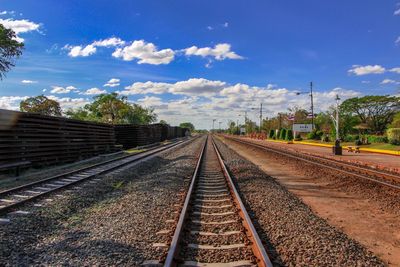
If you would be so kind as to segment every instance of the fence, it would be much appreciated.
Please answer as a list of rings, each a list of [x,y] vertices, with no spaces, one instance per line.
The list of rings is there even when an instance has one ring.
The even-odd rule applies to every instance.
[[[0,110],[0,166],[15,162],[30,161],[32,166],[39,166],[70,162],[104,153],[116,151],[116,141],[113,127],[107,124],[93,123],[57,117],[45,116],[33,113],[26,113],[4,110]]]

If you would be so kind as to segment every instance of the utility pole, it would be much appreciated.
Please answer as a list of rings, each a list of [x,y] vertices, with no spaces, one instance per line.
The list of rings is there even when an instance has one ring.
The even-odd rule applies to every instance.
[[[314,127],[314,111],[313,96],[313,82],[310,82],[310,91],[311,105],[312,121],[312,128],[311,128],[313,131]]]
[[[212,132],[214,132],[214,124],[216,120],[217,119],[213,119],[213,121]]]
[[[340,100],[339,95],[336,95],[336,140],[339,140],[340,142],[339,129],[339,102]]]
[[[334,118],[331,114],[332,120],[333,120],[335,124],[336,136],[335,144],[333,147],[333,154],[336,155],[342,155],[342,148],[340,143],[339,126],[339,102],[340,100],[339,95],[336,95],[336,115]]]
[[[223,122],[219,121],[219,132],[221,132],[221,123]]]
[[[260,125],[259,128],[260,126],[259,130],[261,134],[262,120],[262,103],[260,103]]]

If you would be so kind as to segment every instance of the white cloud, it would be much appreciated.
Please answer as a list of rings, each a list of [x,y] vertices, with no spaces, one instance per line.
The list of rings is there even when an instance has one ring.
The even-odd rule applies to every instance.
[[[73,86],[68,86],[64,88],[65,87],[57,86],[52,86],[53,89],[50,91],[51,93],[60,94],[64,94],[69,93],[74,90],[76,90],[78,89]]]
[[[400,36],[396,39],[395,43],[396,45],[400,45]]]
[[[89,89],[82,93],[82,94],[87,95],[94,95],[107,93],[107,91],[106,90],[102,90],[98,88],[91,88]]]
[[[363,80],[365,81],[361,81],[361,83],[365,84],[369,84],[371,82],[369,81]]]
[[[214,29],[212,26],[207,26],[207,29],[210,30],[210,31]]]
[[[226,21],[223,25],[223,27],[227,28],[228,26],[229,28],[229,23],[227,22]]]
[[[42,92],[46,92],[48,90],[46,89],[42,89]]]
[[[37,83],[37,81],[29,80],[22,80],[21,83],[26,84],[30,84]]]
[[[125,45],[125,41],[122,40],[122,39],[114,37],[109,38],[93,42],[92,44],[93,46],[104,47],[112,47]]]
[[[381,74],[385,72],[385,68],[379,65],[370,65],[362,66],[358,65],[354,65],[353,64],[352,69],[348,70],[349,75],[350,74],[354,74],[358,76],[366,75],[371,74]]]
[[[143,40],[137,40],[130,45],[123,48],[118,48],[113,52],[112,56],[117,58],[121,58],[126,61],[131,61],[135,59],[139,60],[137,64],[154,64],[152,65],[168,64],[175,59],[174,58],[175,52],[171,49],[166,49],[158,50],[156,46],[152,43],[147,43]]]
[[[48,95],[47,97],[60,103],[60,105],[63,111],[65,111],[69,109],[73,109],[81,107],[91,102],[86,98],[75,98],[65,97],[61,98],[53,95]]]
[[[397,68],[393,68],[388,71],[396,73],[400,74],[400,67],[395,67]]]
[[[5,28],[10,29],[12,29],[16,34],[17,35],[15,39],[19,42],[23,42],[24,40],[23,38],[19,36],[22,33],[26,33],[32,31],[38,31],[40,27],[40,24],[24,19],[20,20],[8,19],[0,19],[0,24],[2,24]]]
[[[81,56],[82,57],[86,57],[96,53],[97,50],[95,46],[91,45],[88,45],[84,47],[82,46],[71,46],[68,45],[64,46],[64,49],[70,50],[68,54],[71,57],[77,57]]]
[[[196,46],[194,46],[184,49],[185,53],[185,55],[190,56],[212,57],[213,57],[217,60],[232,59],[243,59],[243,57],[238,55],[234,52],[229,49],[231,49],[231,45],[226,43],[222,43],[214,46],[214,48],[208,47],[199,48]]]
[[[173,84],[171,83],[161,83],[153,82],[149,81],[144,83],[140,82],[135,83],[130,86],[125,87],[125,90],[118,92],[124,95],[145,94],[151,93],[154,94],[158,94],[169,93],[179,95],[194,95],[209,96],[217,94],[222,90],[226,83],[221,81],[213,81],[201,78],[192,78],[185,81],[180,81]]]
[[[120,85],[120,79],[113,78],[111,79],[105,84],[102,86],[109,87],[115,87]]]
[[[394,11],[394,15],[400,15],[400,8],[398,8],[398,9]]]
[[[19,103],[24,100],[28,98],[28,96],[0,96],[0,109],[17,110],[19,110]]]
[[[395,84],[398,83],[394,80],[390,79],[385,79],[379,84]]]

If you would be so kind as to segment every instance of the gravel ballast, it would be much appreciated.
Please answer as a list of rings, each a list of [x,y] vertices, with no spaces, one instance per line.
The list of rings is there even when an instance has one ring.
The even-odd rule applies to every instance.
[[[337,229],[331,226],[324,220],[313,213],[311,209],[274,179],[263,172],[255,165],[244,159],[217,139],[218,147],[231,173],[241,195],[243,201],[271,258],[275,265],[292,266],[385,266],[380,260],[358,243]]]
[[[155,158],[131,167],[101,177],[99,181],[87,182],[77,187],[67,190],[39,202],[43,207],[27,207],[23,209],[32,213],[25,215],[15,215],[11,217],[11,223],[0,225],[0,262],[5,265],[12,266],[42,265],[59,266],[63,265],[72,266],[108,266],[112,265],[125,266],[138,266],[146,260],[159,260],[166,254],[166,248],[157,246],[158,243],[169,243],[170,233],[162,234],[156,232],[172,229],[174,223],[166,220],[175,220],[177,216],[175,203],[183,196],[182,192],[186,190],[196,164],[196,160],[202,143],[204,139],[200,138],[188,144],[157,155]]]

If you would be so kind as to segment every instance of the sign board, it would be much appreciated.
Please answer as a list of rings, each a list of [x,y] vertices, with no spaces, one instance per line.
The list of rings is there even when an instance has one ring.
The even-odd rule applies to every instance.
[[[240,134],[245,134],[246,132],[246,131],[245,127],[241,127],[240,130]]]
[[[312,130],[312,124],[293,124],[293,132],[311,132]]]

